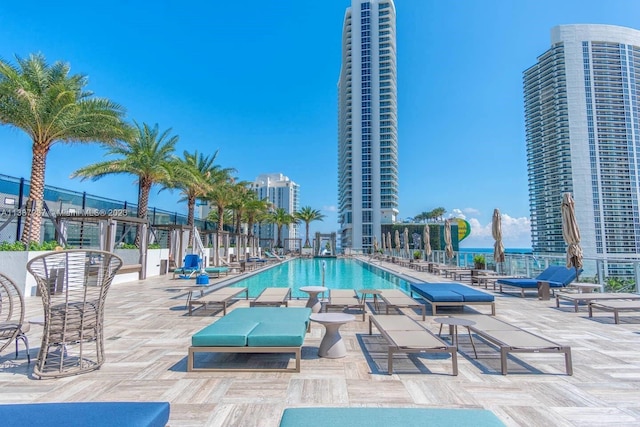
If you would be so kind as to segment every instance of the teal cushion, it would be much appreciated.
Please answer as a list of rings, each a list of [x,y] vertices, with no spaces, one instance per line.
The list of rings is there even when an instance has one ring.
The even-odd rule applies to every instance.
[[[268,321],[285,322],[307,322],[312,312],[310,308],[302,307],[241,307],[235,309],[222,319],[243,320],[250,320],[258,322]]]
[[[224,321],[227,317],[223,317],[222,319],[204,328],[192,336],[192,345],[200,347],[214,346],[223,347],[238,347],[247,345],[247,337],[252,330],[258,325],[258,322],[252,321],[235,322],[231,321]]]
[[[301,426],[310,427],[349,427],[353,426],[384,427],[400,426],[405,427],[419,427],[428,426],[451,427],[469,426],[480,427],[499,427],[504,425],[497,416],[490,411],[477,409],[408,408],[351,407],[338,407],[334,408],[320,407],[312,408],[286,408],[280,422],[280,427],[297,427]]]
[[[303,344],[306,333],[306,324],[299,322],[294,323],[286,322],[267,321],[261,323],[249,333],[247,340],[248,347],[297,347]]]

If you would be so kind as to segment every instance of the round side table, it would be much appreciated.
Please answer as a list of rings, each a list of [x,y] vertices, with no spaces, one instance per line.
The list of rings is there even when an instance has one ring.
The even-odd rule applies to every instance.
[[[350,314],[342,313],[315,313],[310,316],[310,320],[322,324],[325,328],[325,334],[320,344],[318,352],[319,357],[332,358],[340,358],[345,357],[347,353],[345,344],[339,332],[340,326],[344,324],[355,320],[355,316]]]
[[[452,317],[443,317],[441,318],[433,318],[434,321],[440,324],[438,336],[441,336],[442,328],[443,324],[449,325],[450,329],[450,334],[452,341],[453,345],[458,349],[458,331],[457,327],[462,326],[466,327],[468,332],[475,356],[477,359],[477,354],[469,326],[475,325],[475,321],[467,319]]]
[[[325,292],[329,289],[323,286],[306,286],[304,287],[300,287],[300,290],[304,292],[310,294],[305,307],[311,308],[313,313],[319,313],[322,307],[321,303],[318,298],[318,294]]]

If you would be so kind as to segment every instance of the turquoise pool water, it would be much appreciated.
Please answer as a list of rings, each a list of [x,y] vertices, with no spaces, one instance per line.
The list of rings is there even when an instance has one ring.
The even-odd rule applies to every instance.
[[[337,259],[333,258],[323,259],[302,259],[298,258],[278,265],[248,278],[235,283],[231,287],[248,287],[250,298],[257,297],[265,287],[290,287],[292,291],[292,297],[308,298],[308,294],[299,290],[300,287],[309,286],[322,286],[323,261],[326,265],[325,269],[324,286],[330,289],[388,289],[399,288],[407,292],[410,288],[409,282],[376,267],[368,265],[353,259]]]

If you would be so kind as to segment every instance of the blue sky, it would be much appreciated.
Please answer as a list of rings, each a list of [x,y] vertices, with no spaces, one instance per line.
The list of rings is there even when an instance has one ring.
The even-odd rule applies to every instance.
[[[41,51],[51,63],[59,59],[71,63],[72,72],[89,75],[88,89],[125,106],[130,120],[155,124],[180,136],[178,155],[184,151],[219,152],[217,162],[224,167],[236,167],[240,179],[253,181],[260,173],[282,172],[301,186],[301,205],[323,210],[326,220],[312,225],[312,232],[337,230],[337,81],[340,67],[342,18],[350,0],[207,1],[177,2],[158,1],[153,4],[116,0],[109,2],[1,2],[0,7],[0,57],[9,61]],[[598,23],[639,28],[640,4],[637,0],[470,0],[466,1],[396,0],[397,18],[400,218],[405,218],[443,206],[449,215],[464,216],[472,225],[472,234],[461,246],[483,247],[492,245],[490,225],[493,208],[502,210],[506,247],[530,247],[528,202],[521,74],[550,46],[550,28],[559,24]],[[48,156],[46,184],[134,202],[138,191],[131,176],[108,177],[96,182],[69,179],[70,173],[87,164],[103,160],[103,149],[94,146],[55,144]],[[0,174],[29,178],[31,157],[30,142],[22,132],[0,126],[0,140],[4,154],[0,159]],[[177,193],[152,191],[150,206],[184,212]]]

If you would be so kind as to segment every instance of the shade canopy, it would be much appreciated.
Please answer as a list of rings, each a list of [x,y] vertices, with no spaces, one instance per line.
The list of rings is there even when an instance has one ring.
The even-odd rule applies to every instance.
[[[373,239],[373,251],[376,252],[377,252],[378,248],[378,243],[377,236],[374,236]]]
[[[395,234],[394,238],[395,242],[395,246],[396,250],[400,250],[400,242],[399,231],[397,230],[395,230]]]
[[[445,247],[445,253],[446,257],[450,259],[453,258],[454,254],[452,243],[451,230],[451,225],[450,220],[446,220],[445,223],[444,235]]]
[[[567,268],[575,267],[576,271],[576,280],[578,276],[578,271],[583,267],[583,252],[580,243],[580,232],[575,215],[575,203],[570,193],[564,193],[561,206],[562,226],[563,237],[568,246],[567,247]]]
[[[494,261],[497,263],[505,261],[505,257],[504,246],[502,240],[501,215],[499,209],[495,208],[493,213],[492,224],[492,234],[495,241],[494,248]]]

